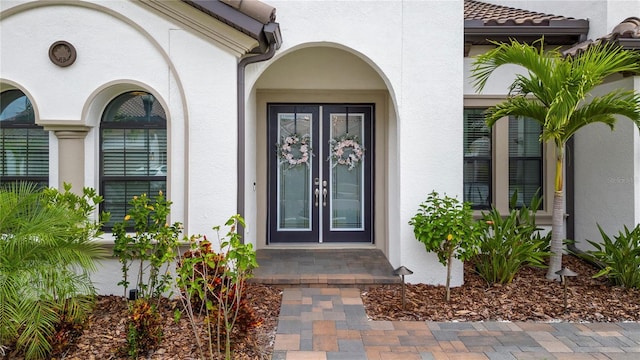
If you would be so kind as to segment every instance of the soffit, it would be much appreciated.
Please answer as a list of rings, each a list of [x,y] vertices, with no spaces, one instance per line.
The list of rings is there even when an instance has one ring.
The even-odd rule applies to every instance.
[[[589,28],[589,20],[571,18],[559,15],[547,14],[472,0],[464,0],[464,15],[465,43],[476,45],[488,44],[492,41],[507,41],[514,39],[525,42],[532,42],[544,36],[546,44],[574,44],[585,39]]]
[[[211,11],[207,12],[200,9],[196,6],[183,1],[151,0],[140,0],[136,2],[150,8],[196,34],[208,40],[215,42],[233,53],[239,57],[250,52],[261,44],[260,36],[257,31],[262,31],[262,24],[258,21],[242,13],[238,10],[217,0],[209,1],[217,3],[215,6],[223,6],[222,10],[223,14],[216,17],[211,15]],[[240,25],[232,26],[233,20],[225,19],[225,15],[231,18],[232,14],[246,21],[247,24],[251,23],[260,25],[260,30],[257,30],[257,26],[242,30],[239,29]],[[228,10],[228,13],[223,13]]]

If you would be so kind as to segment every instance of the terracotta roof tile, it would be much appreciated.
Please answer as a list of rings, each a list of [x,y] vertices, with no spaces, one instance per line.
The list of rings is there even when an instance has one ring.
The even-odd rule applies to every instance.
[[[589,28],[589,21],[584,19],[577,19],[570,17],[548,14],[472,0],[464,0],[464,19],[465,41],[467,48],[471,45],[477,45],[488,44],[492,41],[505,42],[513,39],[524,42],[531,43],[543,37],[548,44],[560,45],[575,44],[586,39]]]
[[[536,12],[504,6],[486,3],[473,0],[464,0],[464,20],[482,20],[484,25],[495,26],[505,25],[508,26],[517,26],[521,25],[530,26],[542,26],[549,25],[549,21],[554,20],[570,20],[574,18]]]
[[[636,50],[640,50],[640,18],[636,17],[629,17],[614,27],[611,33],[608,34],[595,40],[588,40],[580,43],[568,49],[563,52],[565,56],[573,56],[586,50],[594,44],[605,42],[610,42],[617,43],[626,49]]]
[[[640,39],[640,18],[636,17],[629,17],[619,24],[615,26],[611,33],[600,39],[605,39],[609,41],[621,39]]]

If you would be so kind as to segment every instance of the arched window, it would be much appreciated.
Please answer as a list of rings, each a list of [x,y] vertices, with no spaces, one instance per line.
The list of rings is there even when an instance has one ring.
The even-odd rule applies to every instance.
[[[34,112],[31,102],[23,92],[16,89],[0,92],[0,185],[23,181],[36,183],[41,187],[48,187],[49,163],[49,133],[40,126],[36,125]]]
[[[122,94],[109,103],[102,117],[100,131],[100,190],[103,197],[102,210],[111,213],[111,219],[104,227],[111,228],[114,223],[122,221],[128,210],[129,202],[133,197],[145,193],[152,198],[160,191],[166,191],[167,158],[167,136],[165,111],[151,94],[141,91],[136,91]]]

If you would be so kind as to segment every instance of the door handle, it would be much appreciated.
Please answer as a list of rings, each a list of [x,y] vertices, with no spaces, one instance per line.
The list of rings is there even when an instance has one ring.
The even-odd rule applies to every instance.
[[[323,189],[323,207],[326,207],[327,187],[327,181],[325,180],[322,181]]]
[[[319,190],[317,187],[314,192],[315,194],[315,206],[318,207],[319,194]]]
[[[326,207],[326,203],[327,189],[325,188],[324,187],[322,192],[323,194],[323,206]]]

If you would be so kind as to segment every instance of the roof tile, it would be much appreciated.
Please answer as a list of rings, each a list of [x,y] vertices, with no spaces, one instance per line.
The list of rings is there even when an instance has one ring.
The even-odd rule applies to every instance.
[[[623,48],[633,50],[640,50],[640,18],[636,17],[629,17],[613,28],[612,32],[595,40],[588,40],[580,43],[562,52],[566,56],[575,56],[575,55],[585,51],[590,47],[595,44],[606,42],[616,43],[620,44]]]
[[[569,17],[547,14],[504,6],[486,3],[473,0],[464,0],[464,20],[481,20],[485,26],[547,26],[551,20],[569,20],[574,19]]]

